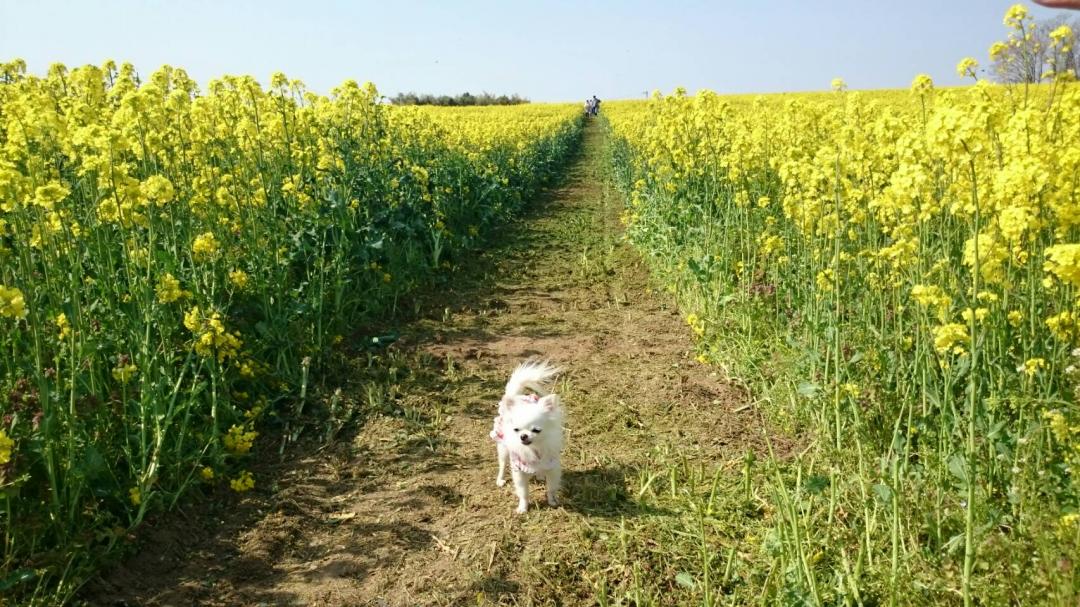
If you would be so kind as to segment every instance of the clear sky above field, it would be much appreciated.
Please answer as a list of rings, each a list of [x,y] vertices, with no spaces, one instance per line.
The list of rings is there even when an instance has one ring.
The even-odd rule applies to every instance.
[[[408,91],[438,93],[518,93],[534,100],[578,100],[594,93],[603,99],[638,97],[650,89],[709,88],[723,92],[762,92],[827,89],[832,78],[843,77],[851,88],[906,87],[918,72],[929,73],[939,85],[960,83],[953,66],[969,54],[985,65],[989,44],[1006,36],[1002,18],[1011,0],[845,0],[809,2],[802,0],[726,2],[603,0],[589,2],[384,0],[367,2],[274,1],[226,2],[192,0],[180,2],[0,0],[0,60],[24,57],[33,72],[41,73],[55,60],[72,66],[112,59],[132,61],[145,74],[164,63],[183,67],[201,83],[225,73],[253,74],[265,83],[277,69],[323,93],[346,78],[374,81],[385,95]],[[1027,4],[1035,16],[1046,17],[1062,12]]]

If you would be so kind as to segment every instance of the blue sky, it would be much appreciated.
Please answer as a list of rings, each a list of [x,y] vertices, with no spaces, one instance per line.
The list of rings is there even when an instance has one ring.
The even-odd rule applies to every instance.
[[[918,72],[929,73],[939,85],[959,83],[953,66],[968,54],[985,64],[988,45],[1006,35],[1001,21],[1010,0],[843,0],[811,2],[796,0],[721,2],[611,0],[542,2],[521,0],[424,2],[408,0],[340,2],[304,1],[107,1],[0,0],[0,60],[22,57],[36,74],[56,60],[72,66],[112,59],[132,61],[146,75],[164,63],[183,67],[201,83],[226,73],[255,75],[264,84],[277,69],[323,93],[347,78],[375,82],[385,95],[403,91],[446,93],[470,92],[517,93],[538,101],[577,100],[596,93],[601,99],[640,97],[645,91],[708,88],[721,92],[767,92],[827,89],[832,77],[843,77],[851,88],[906,87]],[[1033,15],[1044,17],[1060,13],[1028,3]]]

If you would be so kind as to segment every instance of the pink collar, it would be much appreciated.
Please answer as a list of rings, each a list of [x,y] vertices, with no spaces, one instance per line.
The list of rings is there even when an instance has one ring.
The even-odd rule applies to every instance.
[[[515,451],[510,452],[511,468],[512,470],[534,475],[538,470],[547,470],[555,468],[558,464],[557,458],[553,456],[546,458],[541,457],[539,453],[534,449],[529,449],[530,452],[538,457],[532,458],[528,458],[521,454]]]

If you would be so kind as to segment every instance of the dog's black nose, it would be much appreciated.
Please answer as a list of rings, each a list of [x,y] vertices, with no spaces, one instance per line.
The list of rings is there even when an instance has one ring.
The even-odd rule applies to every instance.
[[[527,434],[521,434],[520,437],[522,443],[527,445],[531,442],[531,438],[529,434],[525,433]]]

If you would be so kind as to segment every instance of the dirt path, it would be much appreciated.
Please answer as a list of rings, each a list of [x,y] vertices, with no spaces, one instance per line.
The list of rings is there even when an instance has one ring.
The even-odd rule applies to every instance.
[[[761,448],[757,419],[742,406],[742,393],[693,360],[691,333],[667,298],[650,291],[645,266],[620,239],[618,195],[603,180],[603,132],[593,123],[586,128],[582,155],[570,166],[568,180],[537,203],[528,215],[508,229],[503,245],[478,258],[461,288],[420,306],[422,319],[404,328],[404,337],[394,348],[395,381],[390,392],[359,395],[386,412],[371,415],[353,437],[271,468],[269,480],[238,504],[194,507],[181,515],[191,522],[151,528],[142,554],[91,586],[85,600],[102,605],[341,605],[589,604],[596,579],[585,579],[582,566],[598,548],[592,539],[638,513],[631,486],[658,446],[677,448],[689,461],[717,461]],[[514,365],[530,356],[550,357],[566,370],[559,387],[567,410],[563,505],[554,509],[543,503],[541,486],[534,485],[530,513],[516,517],[511,487],[495,487],[495,450],[487,435],[500,391]]]

